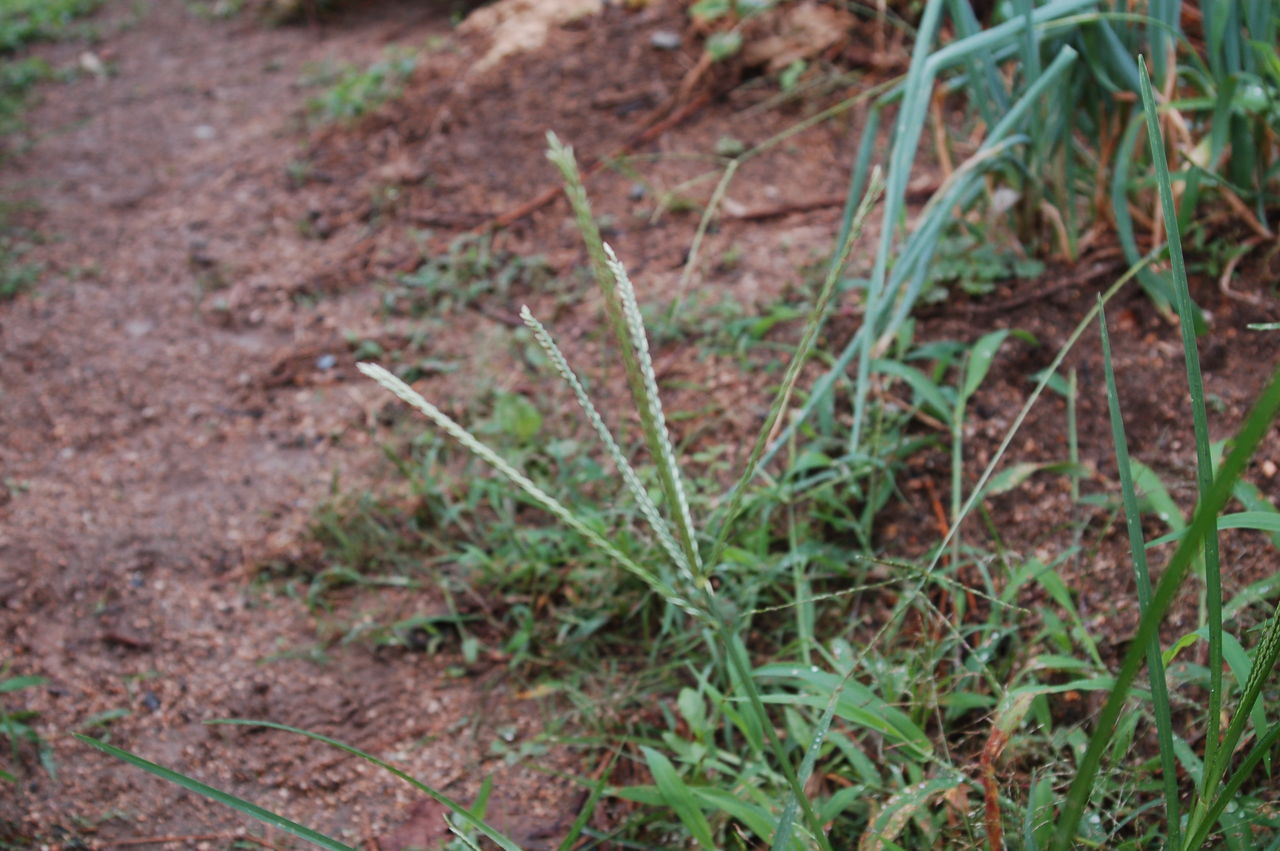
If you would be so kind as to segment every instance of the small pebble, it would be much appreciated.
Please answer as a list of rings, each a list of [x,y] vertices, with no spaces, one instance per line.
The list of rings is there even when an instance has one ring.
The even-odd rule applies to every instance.
[[[681,37],[678,33],[668,30],[657,30],[651,34],[650,42],[653,47],[664,50],[677,50],[681,45]]]
[[[645,186],[641,183],[637,182],[631,185],[628,191],[628,198],[633,201],[637,201],[641,199],[645,196],[646,192]]]
[[[316,368],[322,371],[325,371],[333,368],[336,364],[336,356],[332,354],[324,354],[317,358],[316,363]]]

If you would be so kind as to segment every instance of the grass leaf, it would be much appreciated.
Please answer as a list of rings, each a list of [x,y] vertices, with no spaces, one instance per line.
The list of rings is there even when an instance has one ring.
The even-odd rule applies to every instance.
[[[74,734],[77,739],[113,757],[142,769],[162,779],[245,814],[264,823],[278,828],[331,851],[357,851],[353,847],[290,820],[245,800],[217,789],[187,776],[144,759],[107,743],[79,734]]]
[[[668,758],[648,746],[642,746],[641,750],[658,789],[663,799],[690,832],[694,839],[704,848],[713,851],[717,847],[713,838],[709,824],[690,788],[683,782]]]
[[[481,820],[473,811],[484,811],[486,793],[482,793],[473,808],[466,807],[382,760],[359,749],[325,735],[273,722],[238,719],[225,719],[207,723],[218,725],[230,725],[268,728],[296,734],[321,742],[356,756],[408,783],[416,789],[452,811],[455,816],[483,834],[505,851],[522,851],[517,844]]]

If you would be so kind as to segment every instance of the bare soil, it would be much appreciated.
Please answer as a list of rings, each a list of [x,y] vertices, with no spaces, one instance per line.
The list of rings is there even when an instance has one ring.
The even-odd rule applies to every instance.
[[[701,70],[698,44],[678,3],[615,7],[550,25],[545,44],[481,68],[495,30],[453,25],[447,5],[372,1],[300,26],[271,28],[247,18],[213,21],[169,0],[107,3],[93,50],[111,74],[43,88],[28,118],[35,143],[0,166],[4,197],[29,203],[24,222],[46,236],[31,254],[47,271],[37,290],[0,307],[0,466],[0,656],[10,675],[41,674],[49,685],[15,694],[55,750],[57,779],[33,769],[0,805],[0,841],[102,849],[149,842],[218,849],[245,835],[271,848],[292,840],[94,752],[69,735],[100,713],[123,709],[129,714],[87,731],[350,841],[393,850],[443,841],[441,810],[392,779],[324,746],[278,733],[205,726],[209,718],[257,717],[318,731],[386,756],[429,785],[469,802],[487,773],[496,778],[489,818],[528,848],[554,847],[575,817],[583,795],[567,775],[591,775],[594,756],[562,746],[512,765],[489,750],[494,738],[532,740],[562,708],[533,698],[498,656],[467,667],[450,647],[435,654],[319,642],[320,614],[251,586],[258,564],[303,557],[311,512],[335,481],[378,485],[383,393],[355,373],[352,338],[453,360],[459,369],[420,382],[428,396],[461,413],[484,387],[540,393],[510,337],[521,301],[558,330],[583,363],[601,363],[597,297],[573,270],[584,258],[561,199],[513,216],[556,182],[543,154],[547,129],[575,145],[584,164],[629,149],[629,167],[600,170],[588,182],[594,204],[646,302],[674,297],[698,214],[655,208],[667,190],[703,203],[715,181],[679,188],[707,168],[721,138],[754,144],[880,79],[903,54],[837,44],[824,57],[865,72],[843,88],[769,108],[775,89],[742,67]],[[763,306],[804,282],[802,269],[828,251],[860,125],[856,109],[794,137],[743,167],[706,245],[691,296]],[[1017,282],[980,303],[954,300],[922,321],[921,336],[970,340],[991,327],[1026,328],[1040,345],[1009,344],[975,403],[973,459],[985,464],[1040,370],[1119,267],[1104,251],[1036,282]],[[427,345],[413,343],[414,320],[383,313],[383,282],[412,269],[459,235],[502,219],[501,248],[545,257],[559,276],[556,286],[483,299],[434,326]],[[1188,413],[1176,404],[1182,361],[1174,328],[1135,290],[1110,311],[1134,449],[1181,489],[1194,478]],[[1234,428],[1276,360],[1275,336],[1246,330],[1247,322],[1277,320],[1276,259],[1258,252],[1233,285],[1249,302],[1198,279],[1194,295],[1212,318],[1204,355],[1219,437]],[[675,340],[657,352],[674,410],[705,414],[676,426],[707,444],[741,441],[763,414],[770,377]],[[421,48],[421,62],[403,95],[352,125],[309,126],[301,77],[323,59],[367,65],[393,43]],[[1074,568],[1082,606],[1118,648],[1136,618],[1120,540],[1111,534]],[[1047,478],[996,502],[1006,546],[1028,553],[1059,544],[1074,507],[1058,479]],[[1096,336],[1090,333],[1070,362],[1081,372],[1081,450],[1100,490],[1113,480]],[[906,551],[936,536],[928,480],[945,481],[945,466],[922,458],[884,535]],[[1064,406],[1052,398],[1036,409],[1015,445],[1018,461],[1065,458]],[[1261,536],[1242,535],[1226,552],[1233,590],[1275,571],[1275,553]],[[1273,434],[1253,479],[1275,500],[1280,440]],[[857,320],[851,303],[831,323],[827,344],[839,347]],[[398,596],[396,606],[435,612],[439,602],[429,592]],[[41,48],[54,64],[73,64],[84,44]],[[603,396],[620,404],[620,388],[604,381]],[[652,44],[675,34],[675,50]]]

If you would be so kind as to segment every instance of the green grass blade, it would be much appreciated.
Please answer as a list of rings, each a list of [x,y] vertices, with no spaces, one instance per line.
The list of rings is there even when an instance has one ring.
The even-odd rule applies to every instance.
[[[1128,208],[1129,170],[1131,153],[1136,145],[1137,135],[1143,125],[1138,116],[1134,116],[1128,124],[1119,144],[1112,171],[1110,196],[1117,237],[1128,261],[1132,263],[1137,261],[1139,254],[1132,217]],[[1149,270],[1142,270],[1139,278],[1140,284],[1160,312],[1167,313],[1170,307],[1171,299],[1167,284],[1161,276]]]
[[[1230,498],[1234,487],[1280,410],[1280,370],[1278,366],[1233,440],[1233,447],[1211,487],[1202,493],[1187,533],[1170,560],[1154,591],[1150,607],[1141,619],[1117,674],[1112,692],[1097,718],[1095,731],[1078,766],[1056,826],[1051,848],[1055,851],[1066,851],[1073,847],[1076,830],[1092,790],[1101,760],[1145,656],[1147,646],[1157,633],[1160,622],[1170,606],[1205,538],[1213,532],[1217,515]]]
[[[40,676],[22,676],[18,677],[13,677],[0,682],[0,693],[9,693],[23,689],[42,685],[47,682],[47,678]]]
[[[650,747],[642,746],[641,750],[657,787],[665,802],[678,817],[702,848],[714,851],[716,845],[712,835],[710,826],[693,793],[683,781],[668,758]]]
[[[679,310],[687,293],[688,286],[695,272],[705,236],[718,209],[740,165],[744,160],[741,156],[733,159],[727,164],[704,209],[687,252],[687,258],[676,287],[675,310]]]
[[[1153,515],[1177,534],[1185,532],[1186,522],[1177,504],[1156,471],[1136,459],[1131,459],[1130,466],[1135,486],[1142,491],[1145,506]]]
[[[1215,801],[1227,794],[1225,789],[1218,795],[1213,780],[1207,774],[1212,770],[1220,770],[1225,774],[1227,761],[1234,752],[1241,738],[1266,681],[1273,671],[1280,656],[1280,606],[1278,606],[1264,635],[1255,653],[1239,705],[1223,737],[1219,752],[1222,756],[1220,768],[1206,761],[1206,777],[1204,785],[1206,789],[1215,789]],[[1208,818],[1208,814],[1199,807],[1192,815],[1189,830],[1194,830],[1197,835],[1211,828],[1213,823]],[[1202,805],[1211,799],[1204,795],[1201,799]],[[1265,756],[1266,750],[1259,752],[1259,757]]]
[[[800,784],[802,789],[812,774],[818,756],[834,718],[836,709],[843,687],[843,681],[839,686],[832,690],[823,713],[815,727],[813,735],[807,748],[798,773]],[[771,846],[771,851],[783,851],[790,846],[799,802],[793,792],[789,793],[778,823]],[[851,677],[852,669],[845,678]]]
[[[1236,794],[1264,758],[1280,739],[1280,723],[1272,727],[1255,745],[1228,782],[1224,785],[1215,801],[1208,807],[1198,825],[1188,839],[1184,849],[1198,849],[1202,847],[1214,825],[1228,806],[1234,799]]]
[[[882,97],[872,104],[866,117],[863,132],[858,151],[851,169],[849,182],[841,220],[841,227],[835,243],[832,259],[833,264],[840,255],[840,247],[846,243],[852,230],[856,212],[860,207],[873,156],[879,143],[879,130],[881,115],[886,99]]]
[[[807,694],[788,692],[766,695],[763,699],[771,703],[786,705],[805,705],[826,710],[829,701],[833,701],[834,713],[849,723],[866,728],[883,737],[895,748],[901,747],[913,757],[924,760],[934,757],[932,742],[923,730],[912,721],[909,715],[885,702],[872,689],[846,676],[794,664],[773,663],[762,666],[755,671],[755,677],[781,680],[794,690],[811,692]]]
[[[975,392],[985,378],[1001,345],[1011,332],[1007,328],[985,334],[974,345],[970,353],[965,367],[961,398],[966,400]]]
[[[954,407],[954,398],[950,399],[942,388],[921,371],[898,360],[888,359],[874,359],[871,365],[871,374],[880,374],[893,377],[905,383],[912,391],[912,408],[923,410],[942,421],[945,425],[953,425]]]
[[[1099,318],[1105,379],[1113,442],[1120,479],[1123,504],[1141,612],[1145,613],[1151,602],[1151,584],[1143,537],[1142,527],[1113,366],[1111,348],[1104,313],[1100,311]],[[1177,847],[1180,840],[1180,822],[1175,752],[1173,742],[1170,699],[1157,635],[1153,635],[1146,652],[1148,676],[1157,728],[1165,804],[1168,847]]]
[[[408,783],[416,789],[452,811],[454,815],[483,834],[505,851],[522,851],[517,844],[481,820],[467,807],[417,780],[399,769],[366,752],[325,735],[273,722],[238,719],[225,719],[207,722],[211,724],[269,728],[297,734],[326,744],[356,756]],[[483,802],[478,802],[475,809],[483,810]]]
[[[617,758],[616,751],[611,757],[598,778],[591,782],[589,796],[580,808],[578,814],[564,838],[557,847],[557,851],[571,851],[594,813],[599,800],[605,792],[608,784],[604,778],[608,777]]]
[[[733,632],[729,625],[730,619],[722,614],[718,637],[735,675],[735,681],[746,694],[751,711],[763,726],[767,742],[774,753],[790,789],[790,793],[799,803],[809,829],[823,851],[833,850],[810,799],[804,792],[802,784],[773,723],[769,717],[755,680],[746,649],[739,635]]]
[[[1274,544],[1276,540],[1274,536],[1280,536],[1280,513],[1273,508],[1271,510],[1249,511],[1226,514],[1219,518],[1218,530],[1245,529],[1270,533]],[[1180,529],[1147,542],[1146,549],[1177,540],[1182,535],[1184,530]],[[1242,491],[1238,487],[1234,497],[1239,501]]]
[[[1175,304],[1179,318],[1196,445],[1198,490],[1203,495],[1211,486],[1214,475],[1203,383],[1196,340],[1196,311],[1191,302],[1168,166],[1150,83],[1144,59],[1140,55],[1138,63],[1143,109],[1167,233]],[[1217,765],[1222,691],[1222,596],[1219,551],[1216,526],[1204,537],[1204,562],[1205,602],[1209,631],[1208,662],[1210,677],[1206,740],[1206,786],[1202,796],[1211,799],[1225,765]]]
[[[739,795],[735,795],[731,791],[713,786],[698,786],[692,788],[692,793],[708,806],[713,807],[740,821],[759,837],[768,837],[773,830],[774,816],[762,807],[749,803]],[[790,847],[802,850],[804,846],[798,840]]]
[[[352,847],[243,799],[217,789],[180,773],[144,759],[107,743],[76,733],[75,738],[111,756],[148,772],[162,779],[277,828],[283,830],[330,851],[357,851]]]
[[[839,277],[871,211],[883,193],[885,187],[877,167],[871,175],[870,184],[858,207],[850,228],[845,235],[836,258],[830,266],[822,287],[806,321],[804,330],[767,416],[741,474],[728,495],[722,517],[719,521],[716,540],[708,554],[708,563],[714,568],[726,544],[730,530],[740,511],[747,487],[754,478],[762,462],[762,456],[775,428],[788,405],[801,371],[812,350]]]

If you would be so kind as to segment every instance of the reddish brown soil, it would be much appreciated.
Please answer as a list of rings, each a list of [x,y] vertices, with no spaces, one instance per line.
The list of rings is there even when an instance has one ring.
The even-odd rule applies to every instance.
[[[416,325],[380,312],[378,284],[459,235],[531,200],[554,182],[542,135],[552,128],[588,162],[634,143],[633,173],[603,170],[588,188],[646,302],[673,296],[697,216],[654,212],[655,197],[705,170],[721,136],[758,144],[841,94],[757,108],[775,89],[716,74],[690,76],[698,54],[690,34],[675,52],[652,48],[652,33],[685,28],[681,10],[658,2],[631,13],[618,8],[553,29],[547,46],[478,75],[467,72],[485,40],[452,32],[445,7],[381,1],[296,29],[204,20],[176,2],[109,3],[95,50],[113,71],[107,79],[47,86],[29,117],[37,143],[2,167],[5,196],[31,201],[30,224],[49,238],[32,253],[48,272],[36,291],[0,307],[1,385],[0,640],[10,673],[48,676],[48,687],[19,693],[58,760],[56,781],[35,769],[0,807],[0,840],[111,846],[153,836],[194,847],[222,847],[247,830],[275,846],[290,840],[89,750],[69,735],[97,712],[129,710],[108,728],[111,741],[356,843],[376,840],[382,849],[434,844],[444,836],[437,807],[420,803],[407,787],[325,747],[281,734],[203,726],[212,717],[259,717],[316,730],[390,757],[425,782],[468,802],[487,773],[496,775],[490,818],[528,848],[554,846],[576,814],[578,788],[555,772],[589,774],[594,766],[566,747],[511,767],[488,750],[500,727],[528,740],[553,709],[526,698],[499,658],[456,676],[460,657],[318,644],[317,617],[296,601],[251,590],[253,566],[301,553],[311,509],[326,497],[336,471],[360,484],[378,474],[377,424],[387,398],[355,373],[347,334],[403,348]],[[853,114],[823,123],[745,165],[728,193],[728,215],[708,238],[694,294],[763,305],[802,281],[800,269],[827,251],[857,137]],[[582,364],[600,363],[596,295],[570,271],[583,257],[561,201],[517,221],[498,238],[506,250],[543,254],[570,284],[483,302],[432,326],[427,355],[458,360],[459,371],[423,382],[429,396],[460,412],[485,387],[544,392],[520,364],[509,326],[522,300],[558,329]],[[974,405],[973,456],[986,460],[1040,370],[1110,277],[1104,276],[1035,299],[970,308],[960,303],[927,320],[920,336],[971,339],[993,326],[1030,329],[1041,345],[1010,344]],[[1112,311],[1122,390],[1128,397],[1132,445],[1186,494],[1191,435],[1177,388],[1181,357],[1174,329],[1133,292]],[[1205,360],[1220,436],[1235,426],[1275,359],[1274,337],[1244,330],[1245,322],[1278,318],[1265,266],[1235,285],[1265,300],[1261,308],[1224,297],[1207,281],[1195,293],[1214,318]],[[388,44],[431,45],[404,95],[353,126],[307,129],[298,81],[307,65],[327,58],[366,65]],[[741,440],[763,413],[768,374],[743,375],[731,357],[695,357],[695,345],[663,347],[657,357],[675,410],[719,409],[725,416],[681,425],[706,442]],[[1077,510],[1054,478],[998,500],[1007,545],[1024,552],[1063,543],[1062,521]],[[1114,535],[1077,568],[1082,609],[1120,642],[1132,621],[1130,582]],[[1112,487],[1096,334],[1089,334],[1072,360],[1088,390],[1080,408],[1084,460],[1104,472],[1091,487]],[[1046,401],[1014,444],[1018,461],[1065,458],[1062,403]],[[1274,550],[1248,535],[1230,549],[1233,588],[1275,570]],[[906,550],[933,535],[927,491],[918,487],[891,521]],[[1277,498],[1277,441],[1272,438],[1254,479]],[[384,605],[401,612],[437,610],[427,592]],[[833,322],[829,342],[839,346],[852,323],[852,304]],[[54,63],[72,62],[82,44],[44,48]],[[701,203],[712,183],[683,191]],[[923,460],[918,477],[942,471]],[[620,392],[604,382],[606,405]]]

